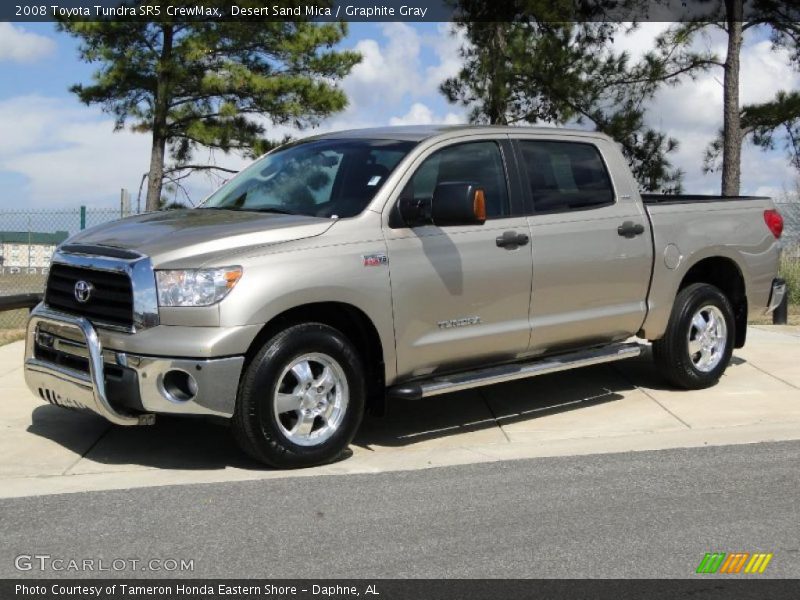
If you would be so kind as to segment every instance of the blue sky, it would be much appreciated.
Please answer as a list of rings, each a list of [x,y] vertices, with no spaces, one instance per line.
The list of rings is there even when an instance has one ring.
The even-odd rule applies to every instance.
[[[150,151],[147,136],[126,131],[113,133],[113,121],[96,107],[84,107],[67,90],[71,84],[91,80],[92,67],[78,60],[75,41],[46,23],[0,24],[0,210],[73,207],[81,204],[111,208],[117,206],[120,188],[127,188],[135,200],[142,175],[147,169]],[[463,108],[449,105],[437,91],[438,84],[459,69],[458,49],[463,40],[452,34],[449,23],[352,23],[342,46],[359,50],[365,59],[342,84],[350,99],[349,109],[324,121],[322,130],[380,125],[464,121]],[[711,73],[659,93],[648,116],[649,121],[678,139],[681,145],[672,161],[686,171],[685,190],[700,193],[717,193],[719,175],[703,175],[700,169],[703,150],[720,126],[722,93],[719,73]],[[762,35],[749,39],[742,57],[742,98],[745,103],[769,99],[779,89],[796,89],[800,84],[799,74],[788,67],[784,58],[771,52]],[[794,185],[795,174],[779,149],[769,154],[748,146],[743,157],[743,192],[778,194]],[[665,24],[650,23],[616,43],[636,56],[650,46],[653,37]],[[204,176],[195,176],[188,186],[193,201],[198,201],[218,183]],[[724,54],[723,37],[713,34],[697,43]],[[234,156],[214,155],[217,164],[239,169],[246,163]]]

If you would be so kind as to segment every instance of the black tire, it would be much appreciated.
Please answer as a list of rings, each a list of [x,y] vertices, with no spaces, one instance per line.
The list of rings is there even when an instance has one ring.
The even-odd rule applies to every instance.
[[[338,330],[320,323],[308,323],[292,326],[277,334],[266,342],[247,368],[242,379],[232,422],[234,437],[241,448],[254,459],[276,468],[300,468],[328,463],[337,459],[347,449],[361,422],[364,412],[366,392],[361,358],[349,340]],[[334,360],[341,369],[346,380],[348,400],[338,427],[330,438],[313,445],[299,445],[293,442],[284,419],[291,413],[275,416],[276,387],[280,384],[285,386],[285,377],[279,381],[286,368],[299,358],[310,354],[320,354]],[[314,428],[325,422],[314,420]]]
[[[679,292],[675,300],[666,332],[662,338],[654,341],[652,345],[654,361],[661,374],[674,386],[686,389],[702,389],[716,384],[730,362],[735,340],[735,321],[733,309],[727,297],[716,287],[708,284],[696,283],[688,286]],[[725,347],[719,351],[719,362],[712,368],[702,370],[696,366],[693,356],[699,359],[699,354],[691,355],[688,340],[691,332],[697,332],[692,327],[692,320],[700,310],[710,306],[717,309],[724,319],[725,325]]]

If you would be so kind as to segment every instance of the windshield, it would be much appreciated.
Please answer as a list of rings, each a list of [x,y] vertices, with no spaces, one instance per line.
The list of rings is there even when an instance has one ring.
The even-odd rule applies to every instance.
[[[364,210],[396,166],[415,144],[407,141],[387,140],[352,140],[330,139],[295,144],[266,155],[211,195],[200,208],[207,208],[284,213],[334,218],[353,217]]]

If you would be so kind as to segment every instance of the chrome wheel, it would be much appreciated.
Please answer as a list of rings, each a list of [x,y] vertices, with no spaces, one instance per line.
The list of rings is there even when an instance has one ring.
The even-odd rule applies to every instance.
[[[323,443],[333,436],[342,423],[349,401],[349,389],[344,371],[337,361],[324,353],[309,353],[295,359],[281,372],[273,399],[273,411],[278,426],[287,439],[300,446],[315,446]]]
[[[694,315],[691,321],[687,339],[689,355],[695,368],[702,372],[706,373],[711,371],[718,366],[725,353],[727,341],[727,325],[723,314],[720,309],[712,305],[706,305],[699,309]]]

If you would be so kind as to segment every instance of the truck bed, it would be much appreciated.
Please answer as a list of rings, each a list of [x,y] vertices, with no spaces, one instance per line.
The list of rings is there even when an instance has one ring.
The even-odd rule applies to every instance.
[[[764,196],[729,196],[692,194],[688,195],[680,194],[671,195],[665,194],[641,194],[642,199],[645,204],[674,204],[730,201],[763,200],[769,200],[769,198]]]
[[[648,301],[648,315],[644,329],[649,337],[659,337],[666,327],[678,286],[689,268],[707,258],[725,259],[736,265],[745,285],[750,316],[761,314],[767,304],[778,259],[774,237],[764,223],[764,212],[775,207],[768,197],[745,196],[727,197],[712,195],[665,195],[647,194],[642,197],[652,230],[654,254],[652,281]]]

